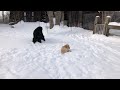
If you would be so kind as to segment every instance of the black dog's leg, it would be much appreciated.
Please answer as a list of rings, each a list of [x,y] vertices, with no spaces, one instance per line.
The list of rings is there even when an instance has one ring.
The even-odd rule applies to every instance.
[[[32,42],[35,43],[36,43],[36,39],[34,37]]]
[[[41,39],[45,41],[44,35],[42,33],[41,38]]]
[[[41,39],[45,41],[45,38],[44,37]]]
[[[41,40],[39,38],[38,42],[41,43]]]
[[[41,43],[41,39],[38,35],[37,40],[37,41]]]

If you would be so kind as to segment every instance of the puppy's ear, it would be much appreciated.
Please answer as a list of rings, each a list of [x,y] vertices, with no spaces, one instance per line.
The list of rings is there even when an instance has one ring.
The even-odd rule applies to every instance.
[[[64,47],[67,48],[69,46],[65,45]]]
[[[68,46],[70,45],[66,44],[67,47],[70,47]]]

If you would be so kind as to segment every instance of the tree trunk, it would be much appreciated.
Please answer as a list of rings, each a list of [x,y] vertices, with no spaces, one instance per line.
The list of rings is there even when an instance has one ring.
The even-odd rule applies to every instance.
[[[3,21],[4,23],[4,11],[2,11],[2,15]]]
[[[61,18],[60,22],[62,22],[64,26],[64,11],[61,11]]]
[[[47,11],[48,16],[49,20],[50,28],[51,30],[54,26],[53,19],[53,11]]]
[[[9,19],[10,17],[10,22],[14,22],[14,15],[15,11],[10,11],[10,15]]]
[[[68,24],[68,11],[64,11],[64,25],[70,26]]]
[[[61,17],[62,13],[61,15],[61,11],[56,11],[55,13],[54,11],[56,21],[55,19],[55,25],[60,25]]]

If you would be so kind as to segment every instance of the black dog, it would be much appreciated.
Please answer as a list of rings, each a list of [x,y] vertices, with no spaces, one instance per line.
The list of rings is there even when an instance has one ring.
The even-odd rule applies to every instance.
[[[42,40],[46,41],[45,40],[42,30],[43,30],[43,28],[39,26],[39,27],[36,28],[33,33],[33,42],[32,40],[33,43],[40,42],[41,44],[41,40]]]

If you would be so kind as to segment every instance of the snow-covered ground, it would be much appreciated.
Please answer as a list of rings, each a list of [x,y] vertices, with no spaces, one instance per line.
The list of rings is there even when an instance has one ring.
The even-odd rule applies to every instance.
[[[44,23],[41,22],[40,24],[43,28],[44,33],[46,40],[46,42],[33,44],[32,41],[33,30],[38,26],[39,26],[39,22],[35,22],[35,23],[32,22],[28,23],[20,22],[14,27],[16,28],[10,28],[10,25],[0,24],[0,78],[3,79],[35,79],[93,79],[116,78],[120,78],[120,30],[110,30],[111,36],[107,37],[102,35],[95,34],[94,36],[92,33],[93,32],[89,30],[85,30],[81,28],[77,28],[73,27],[72,29],[66,26],[56,26],[52,29],[47,29],[48,25]],[[69,52],[63,55],[61,55],[60,51],[61,47],[65,44],[69,44],[72,52]]]

